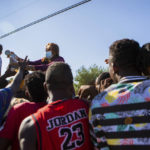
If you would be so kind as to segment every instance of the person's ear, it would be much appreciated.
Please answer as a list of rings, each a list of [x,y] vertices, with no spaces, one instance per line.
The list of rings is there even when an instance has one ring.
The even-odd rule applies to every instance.
[[[26,98],[27,96],[30,100],[30,95],[28,91],[26,89],[25,92]]]
[[[119,69],[119,67],[114,63],[112,64],[113,66],[114,73],[118,73]]]
[[[45,91],[47,91],[47,85],[45,81],[43,84]]]

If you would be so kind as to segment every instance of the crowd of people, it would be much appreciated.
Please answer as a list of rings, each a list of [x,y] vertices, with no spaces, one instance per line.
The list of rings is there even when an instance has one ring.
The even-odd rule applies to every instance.
[[[50,43],[46,45],[46,57],[35,61],[29,61],[27,57],[23,59],[19,57],[13,52],[7,51],[6,53],[9,59],[13,59],[16,61],[11,61],[5,73],[0,76],[0,150],[86,150],[150,150],[150,78],[150,43],[142,45],[141,47],[137,41],[129,39],[121,39],[112,43],[109,49],[109,56],[105,61],[109,68],[108,72],[101,73],[95,80],[95,85],[82,85],[77,93],[75,93],[73,82],[73,76],[70,66],[65,62],[63,57],[59,56],[59,49],[58,45],[54,43]],[[14,79],[10,84],[7,79],[7,78],[15,75]],[[2,52],[3,46],[0,44],[0,55]]]

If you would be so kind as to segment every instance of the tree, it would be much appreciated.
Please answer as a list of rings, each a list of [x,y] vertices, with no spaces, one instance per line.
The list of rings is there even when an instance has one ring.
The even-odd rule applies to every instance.
[[[95,80],[99,75],[100,74],[103,72],[107,71],[108,70],[102,67],[99,67],[95,64],[89,67],[90,68],[86,68],[83,66],[79,69],[77,71],[77,75],[75,76],[75,80],[74,84],[76,95],[81,85],[93,85],[95,82]]]

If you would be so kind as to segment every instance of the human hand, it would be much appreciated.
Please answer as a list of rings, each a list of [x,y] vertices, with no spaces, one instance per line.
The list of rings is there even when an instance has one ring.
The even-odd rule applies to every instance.
[[[97,88],[96,86],[98,93],[102,92],[107,88],[113,83],[113,80],[110,78],[109,78],[102,80],[100,83],[100,85],[97,85]]]
[[[12,51],[9,53],[14,54],[16,54]]]
[[[19,62],[18,63],[20,70],[25,70],[27,65],[28,65],[28,58],[27,60],[28,56],[26,56],[24,60]]]

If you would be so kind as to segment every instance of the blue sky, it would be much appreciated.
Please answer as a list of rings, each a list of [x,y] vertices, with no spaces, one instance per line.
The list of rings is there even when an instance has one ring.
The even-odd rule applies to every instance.
[[[106,67],[104,60],[108,57],[109,47],[114,41],[120,39],[125,38],[129,38],[137,40],[142,46],[145,43],[150,42],[150,29],[150,10],[149,8],[150,4],[150,0],[93,0],[92,1],[83,5],[68,11],[55,17],[49,19],[26,29],[0,40],[0,42],[3,46],[5,51],[7,49],[13,50],[18,56],[24,58],[27,54],[30,60],[36,60],[41,58],[45,56],[45,45],[50,42],[54,42],[58,44],[60,48],[60,55],[64,57],[67,63],[71,66],[74,76],[75,76],[77,70],[83,65],[86,67],[96,64],[99,66]],[[83,1],[81,0],[11,0],[0,0],[0,36],[8,32],[54,12],[61,9],[78,2]],[[2,57],[3,64],[2,68],[2,72],[4,72],[8,64],[8,60],[3,52]]]

